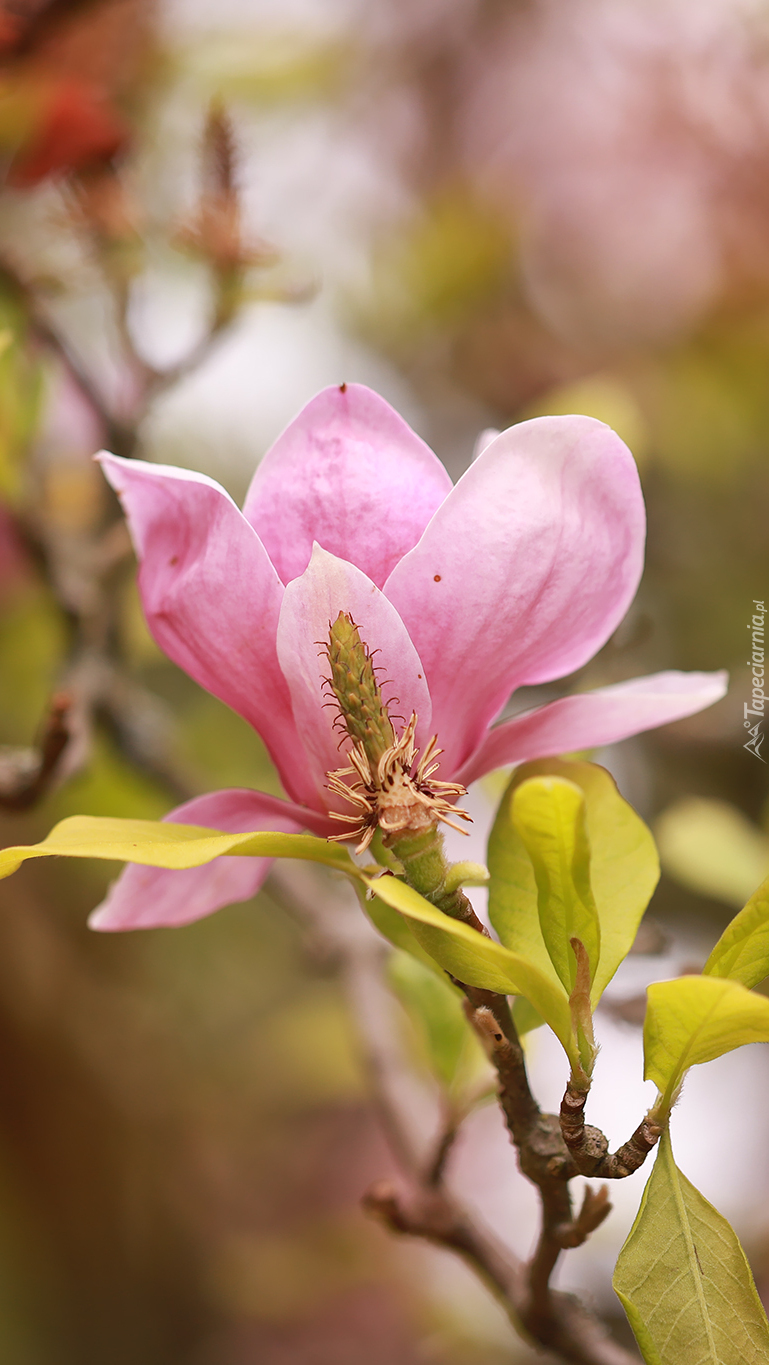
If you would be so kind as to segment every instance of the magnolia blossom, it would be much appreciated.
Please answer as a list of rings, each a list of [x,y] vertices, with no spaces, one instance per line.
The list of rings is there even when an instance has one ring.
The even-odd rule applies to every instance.
[[[166,818],[229,832],[273,830],[339,834],[330,812],[345,810],[344,800],[328,776],[345,758],[324,684],[329,627],[342,611],[351,617],[377,662],[396,730],[415,714],[418,750],[438,736],[442,780],[467,785],[500,766],[609,743],[696,712],[724,694],[725,675],[667,672],[567,697],[493,725],[515,688],[560,678],[583,666],[615,630],[635,594],[643,564],[645,509],[633,457],[612,429],[586,416],[544,417],[516,425],[490,439],[455,487],[434,453],[381,397],[361,385],[343,385],[317,395],[276,441],[255,472],[242,512],[214,480],[187,470],[101,455],[104,471],[123,502],[140,564],[139,585],[149,628],[165,654],[244,718],[259,732],[281,777],[287,800],[248,790],[219,791],[187,802]],[[268,860],[227,856],[187,872],[128,866],[90,921],[99,930],[181,924],[253,895],[267,874]]]

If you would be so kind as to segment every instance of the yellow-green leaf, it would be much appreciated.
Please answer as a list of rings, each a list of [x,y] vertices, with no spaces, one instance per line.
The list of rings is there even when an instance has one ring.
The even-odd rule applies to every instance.
[[[550,958],[559,979],[569,994],[575,989],[577,965],[570,940],[579,938],[587,953],[591,984],[596,972],[600,954],[600,928],[590,881],[590,851],[586,832],[585,799],[581,789],[572,782],[559,776],[540,776],[527,778],[513,792],[511,807],[512,822],[531,860],[537,886],[540,930]]]
[[[461,1103],[468,1091],[489,1068],[483,1049],[463,1010],[461,993],[449,983],[445,973],[438,975],[407,952],[394,952],[390,958],[388,972],[390,983],[422,1035],[430,1069],[455,1100]]]
[[[444,884],[445,891],[449,893],[461,887],[474,886],[486,886],[489,881],[489,873],[486,867],[475,862],[465,860],[450,865]]]
[[[360,875],[347,851],[325,840],[309,835],[262,831],[233,834],[170,822],[85,816],[72,816],[58,823],[44,840],[35,845],[10,847],[0,850],[0,878],[11,875],[25,859],[47,856],[61,856],[131,862],[173,869],[183,869],[200,866],[222,855],[284,857],[316,861],[355,876]]]
[[[627,1314],[647,1365],[765,1365],[769,1357],[769,1327],[744,1252],[731,1226],[675,1166],[668,1132],[661,1139],[653,1172],[646,1186],[638,1216],[617,1261],[613,1284]]]
[[[609,772],[594,764],[550,759],[525,764],[516,770],[501,803],[489,841],[488,864],[490,872],[489,909],[491,920],[503,944],[535,965],[555,982],[557,978],[540,929],[537,887],[532,864],[521,837],[512,821],[511,803],[516,789],[533,776],[557,776],[572,782],[585,794],[586,826],[590,849],[590,882],[600,925],[600,960],[591,987],[594,1006],[632,945],[641,919],[659,878],[659,866],[654,842],[648,828],[619,793]]]
[[[648,1000],[644,1032],[645,1076],[656,1083],[663,1096],[659,1109],[662,1115],[670,1108],[685,1074],[691,1066],[709,1061],[741,1045],[769,1040],[769,999],[751,992],[738,982],[712,976],[685,976],[677,979],[655,983],[648,988]]]
[[[735,980],[750,988],[760,983],[769,973],[769,877],[753,894],[740,912],[727,927],[711,953],[703,970],[703,974]]]
[[[523,1037],[527,1033],[532,1031],[544,1025],[544,1020],[525,997],[520,996],[515,999],[513,1010],[513,1018],[519,1037]]]
[[[528,961],[467,925],[444,914],[406,884],[391,875],[366,880],[371,890],[406,918],[414,935],[431,956],[451,975],[467,984],[501,993],[525,996],[549,1025],[561,1042],[572,1065],[578,1065],[578,1057],[572,1033],[568,999],[561,984],[547,977]]]
[[[445,975],[443,970],[417,939],[414,935],[408,921],[392,906],[379,897],[367,895],[367,885],[359,883],[356,888],[362,909],[377,930],[393,947],[414,957],[437,976],[441,977]]]

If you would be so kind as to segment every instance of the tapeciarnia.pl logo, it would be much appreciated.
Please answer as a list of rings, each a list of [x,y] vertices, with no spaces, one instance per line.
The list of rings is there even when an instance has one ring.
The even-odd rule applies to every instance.
[[[747,661],[752,670],[752,691],[751,702],[744,703],[744,726],[748,731],[750,737],[743,747],[762,761],[766,762],[760,752],[764,737],[761,727],[765,711],[766,696],[764,691],[765,669],[764,625],[766,611],[763,601],[753,600],[755,611],[747,628],[751,632],[752,644],[752,657]],[[751,717],[757,717],[754,724]]]

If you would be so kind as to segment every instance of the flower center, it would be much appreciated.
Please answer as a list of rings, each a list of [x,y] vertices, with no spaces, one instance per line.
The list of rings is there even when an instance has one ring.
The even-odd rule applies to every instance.
[[[353,740],[349,753],[350,766],[328,772],[328,790],[356,807],[354,816],[331,811],[330,818],[356,826],[333,838],[340,840],[359,838],[358,853],[367,848],[377,829],[381,829],[384,843],[390,846],[402,835],[424,832],[441,821],[461,830],[454,817],[470,820],[466,812],[456,808],[448,798],[463,795],[466,789],[460,784],[440,782],[433,777],[438,768],[437,735],[431,738],[419,762],[414,740],[417,718],[414,712],[397,739],[387,705],[383,698],[370,651],[350,616],[342,612],[330,628],[326,653],[332,674],[325,681],[339,710],[334,725]],[[350,783],[343,780],[348,777],[358,779]]]

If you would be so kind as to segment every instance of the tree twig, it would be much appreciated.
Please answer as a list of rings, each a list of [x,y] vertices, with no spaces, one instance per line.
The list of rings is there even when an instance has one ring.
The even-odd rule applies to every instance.
[[[42,735],[38,747],[29,749],[4,747],[0,748],[0,809],[12,811],[26,810],[43,797],[52,787],[62,772],[64,756],[72,737],[71,713],[73,700],[67,693],[60,693],[53,698],[44,722]]]
[[[579,1215],[572,1217],[567,1180],[575,1171],[561,1136],[557,1116],[541,1114],[528,1085],[523,1058],[506,998],[466,986],[468,1015],[484,1041],[498,1071],[501,1104],[525,1174],[539,1186],[543,1205],[543,1228],[535,1254],[528,1264],[495,1238],[474,1213],[466,1209],[445,1183],[445,1168],[457,1127],[446,1115],[431,1149],[425,1149],[424,1096],[417,1093],[400,1045],[394,1003],[382,977],[383,946],[354,903],[340,906],[340,886],[324,884],[309,868],[282,863],[272,872],[269,890],[314,934],[337,964],[361,1037],[374,1103],[387,1134],[399,1171],[399,1180],[378,1182],[364,1196],[364,1207],[394,1232],[419,1237],[461,1256],[501,1303],[515,1328],[528,1339],[574,1365],[637,1365],[637,1358],[611,1339],[604,1325],[572,1296],[550,1289],[550,1276],[562,1249],[581,1244],[608,1214],[610,1207],[605,1190],[587,1192]]]
[[[647,1115],[638,1126],[628,1141],[613,1153],[609,1153],[607,1139],[599,1129],[585,1123],[584,1112],[588,1094],[568,1084],[560,1108],[560,1126],[563,1137],[577,1172],[583,1175],[604,1179],[623,1179],[638,1170],[661,1137],[662,1128]]]
[[[119,455],[132,455],[136,440],[136,424],[124,421],[111,408],[107,400],[68,338],[58,330],[46,313],[33,287],[8,257],[1,257],[0,262],[0,280],[21,305],[33,335],[62,362],[70,378],[87,402],[103,429],[105,442]]]
[[[458,1135],[462,1117],[450,1111],[444,1115],[444,1121],[435,1144],[432,1156],[424,1173],[424,1180],[429,1187],[436,1188],[442,1184],[448,1162]]]
[[[373,1186],[364,1197],[364,1207],[394,1232],[418,1237],[459,1254],[485,1284],[504,1309],[515,1329],[534,1344],[545,1347],[574,1365],[638,1365],[638,1359],[612,1340],[603,1324],[585,1309],[573,1295],[552,1291],[552,1312],[543,1319],[531,1307],[525,1265],[481,1224],[476,1215],[469,1213],[446,1188],[401,1190],[394,1183],[384,1181]]]

